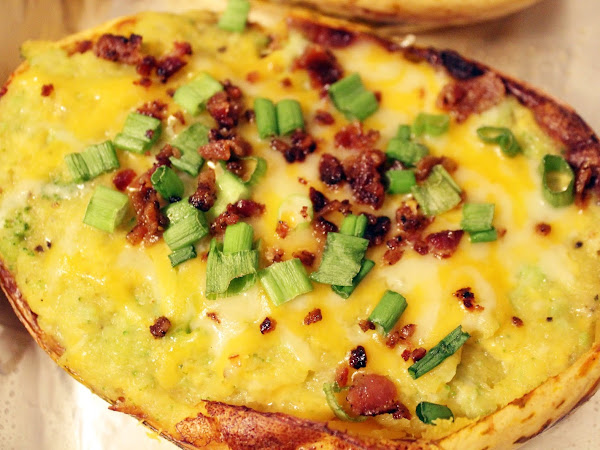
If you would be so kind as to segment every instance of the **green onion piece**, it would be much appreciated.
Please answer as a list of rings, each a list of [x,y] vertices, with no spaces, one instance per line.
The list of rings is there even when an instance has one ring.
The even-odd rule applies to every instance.
[[[120,167],[113,143],[110,141],[105,141],[105,142],[87,147],[81,154],[89,170],[90,178],[94,178],[103,173],[111,171]]]
[[[405,194],[411,192],[412,187],[416,185],[416,178],[414,172],[410,170],[390,170],[386,172],[386,176],[388,183],[388,187],[387,192],[393,194]]]
[[[175,267],[180,264],[190,259],[196,258],[197,254],[195,249],[193,245],[189,245],[191,246],[184,247],[170,254],[169,257],[172,267]]]
[[[248,0],[229,0],[226,8],[219,20],[218,27],[225,30],[235,32],[241,32],[245,30],[248,15],[250,8],[250,4]]]
[[[410,125],[399,125],[395,138],[397,139],[404,140],[410,140],[411,138],[412,130]]]
[[[387,335],[394,327],[400,317],[407,307],[406,299],[400,294],[390,290],[387,290],[370,315],[368,320],[380,326]]]
[[[223,243],[223,253],[232,253],[247,250],[252,250],[253,238],[253,229],[251,225],[243,222],[238,222],[237,224],[231,225],[226,228]]]
[[[203,72],[195,79],[189,83],[178,88],[173,97],[174,101],[189,113],[195,116],[204,110],[207,101],[215,94],[223,89],[223,86],[216,80],[208,74]]]
[[[471,336],[467,333],[462,331],[462,326],[459,326],[451,332],[445,337],[435,346],[421,359],[408,368],[408,371],[413,379],[417,379],[439,365],[447,358],[453,355],[467,340]]]
[[[277,119],[277,115],[275,106],[271,100],[264,98],[255,98],[254,105],[255,118],[259,136],[262,139],[279,134]]]
[[[159,166],[154,172],[151,177],[151,181],[154,188],[164,199],[172,203],[181,200],[184,190],[184,185],[182,181],[172,169],[166,166]]]
[[[329,95],[337,109],[344,113],[349,118],[356,118],[362,121],[371,115],[378,109],[379,105],[373,92],[366,90],[358,73],[354,73],[332,84],[329,89]]]
[[[413,186],[412,193],[426,215],[433,216],[443,213],[453,208],[461,202],[461,189],[443,167],[442,165],[436,165],[432,170],[430,175],[421,186]]]
[[[543,193],[544,199],[554,207],[560,207],[570,205],[574,200],[574,190],[575,176],[573,171],[569,164],[562,156],[548,154],[543,157],[541,165],[543,189]]]
[[[136,153],[143,153],[148,148],[147,144],[144,140],[124,134],[125,133],[118,133],[115,137],[113,142],[117,148],[125,150]]]
[[[393,138],[388,143],[386,151],[386,155],[390,158],[400,161],[406,165],[411,166],[415,166],[424,156],[428,155],[429,152],[427,147],[421,144],[398,138]]]
[[[112,233],[115,229],[122,221],[127,211],[129,202],[127,195],[103,186],[98,186],[93,194],[87,207],[83,221],[86,224],[107,232]]]
[[[156,141],[160,137],[161,131],[161,120],[135,112],[128,114],[122,132],[117,135],[114,141],[115,145],[119,148],[137,153],[141,153],[149,149]]]
[[[265,291],[273,303],[278,306],[299,296],[313,290],[313,286],[308,277],[305,269],[298,257],[284,262],[275,263],[259,272],[258,277]]]
[[[196,177],[199,173],[200,169],[204,163],[204,159],[197,153],[183,153],[180,158],[173,157],[172,155],[169,159],[173,167],[190,175]]]
[[[255,282],[258,263],[258,250],[247,250],[228,253],[224,253],[219,246],[214,238],[211,242],[207,263],[206,280],[206,298],[213,299],[234,295],[240,293],[242,289],[247,289]],[[234,280],[246,276],[250,276],[250,278],[246,279],[240,284],[233,284],[233,292],[229,290],[230,286]]]
[[[281,204],[278,211],[278,220],[283,221],[291,227],[296,229],[300,226],[309,224],[312,221],[314,212],[312,203],[307,196],[300,194],[292,194],[284,199]]]
[[[416,409],[416,413],[418,417],[423,423],[428,424],[435,425],[434,422],[439,419],[449,419],[453,420],[454,416],[451,410],[446,406],[428,402],[422,402],[417,405]]]
[[[485,127],[481,127],[477,129],[477,133],[480,139],[486,143],[497,144],[505,155],[512,158],[522,151],[522,150],[514,135],[510,129],[502,127],[493,127],[487,126]]]
[[[164,212],[167,216],[169,220],[170,224],[177,222],[187,217],[187,216],[196,214],[199,211],[188,202],[189,198],[188,196],[180,201],[169,205],[165,208]]]
[[[325,383],[323,386],[323,390],[325,394],[327,403],[332,410],[336,417],[341,420],[353,422],[362,422],[366,420],[366,416],[362,416],[354,417],[349,415],[341,406],[336,398],[335,394],[340,392],[342,390],[336,382],[332,383]]]
[[[73,153],[71,154],[67,154],[64,159],[67,166],[71,175],[73,181],[77,183],[87,181],[90,179],[90,174],[87,166],[83,157],[80,153]]]
[[[362,261],[364,257],[369,241],[366,239],[339,233],[330,232],[327,236],[327,240],[319,269],[311,274],[310,278],[315,281],[326,284],[341,286],[352,286],[354,278],[360,270]]]
[[[346,235],[354,236],[362,238],[366,230],[367,224],[367,219],[366,215],[362,214],[358,216],[351,214],[345,217],[340,228],[339,232]]]
[[[226,170],[225,170],[216,177],[217,191],[217,199],[211,209],[207,213],[208,217],[211,221],[226,210],[228,204],[236,202],[241,199],[247,199],[250,195],[250,191],[247,185],[238,177],[232,173]]]
[[[433,114],[420,113],[415,120],[412,127],[412,130],[415,136],[427,135],[432,136],[440,136],[448,131],[450,122],[450,118],[448,115],[442,114],[437,115]]]
[[[170,157],[170,160],[174,167],[187,173],[192,176],[197,176],[204,160],[198,153],[198,148],[208,143],[208,134],[209,128],[200,123],[195,123],[182,132],[173,140],[172,145],[182,152],[181,158]]]
[[[176,220],[172,220],[169,226],[163,235],[165,242],[173,252],[182,248],[193,244],[208,234],[209,228],[205,218],[201,211],[198,211],[186,202],[178,202],[177,207],[169,212],[169,207],[167,210],[167,217],[177,215]]]
[[[349,298],[353,292],[360,283],[367,275],[376,264],[372,261],[367,259],[363,259],[360,270],[357,275],[353,278],[352,282],[352,286],[340,286],[332,285],[332,290],[341,297],[345,299]]]
[[[470,241],[473,243],[482,243],[496,241],[498,237],[497,230],[493,228],[485,231],[474,232],[470,233]]]
[[[298,129],[304,129],[304,121],[300,104],[296,99],[284,99],[277,103],[276,108],[277,122],[280,135],[287,135]]]
[[[492,229],[492,223],[494,215],[495,205],[491,203],[464,203],[462,209],[462,213],[461,228],[469,233],[485,231]]]
[[[250,156],[241,158],[242,161],[249,161],[254,163],[254,167],[253,170],[246,181],[243,182],[248,186],[252,186],[258,183],[259,180],[266,174],[267,168],[267,163],[265,159],[261,157]]]

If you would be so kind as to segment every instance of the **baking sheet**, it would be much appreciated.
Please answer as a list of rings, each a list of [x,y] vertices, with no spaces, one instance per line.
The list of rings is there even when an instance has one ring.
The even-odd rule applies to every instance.
[[[158,438],[130,417],[109,411],[105,402],[95,396],[65,373],[37,346],[17,320],[0,293],[0,450],[61,449],[127,449],[136,448],[167,450],[174,448],[171,444]],[[478,25],[418,34],[416,43],[456,49],[466,55],[490,64],[506,73],[525,80],[572,105],[595,130],[600,131],[600,91],[597,84],[600,74],[600,3],[594,0],[546,0],[532,8],[507,18]],[[209,3],[218,8],[223,3],[219,0],[131,0],[127,1],[69,0],[2,0],[2,15],[0,19],[0,80],[5,79],[19,61],[18,46],[26,38],[57,38],[120,15],[145,9],[182,10]],[[526,450],[600,449],[600,395],[598,394],[559,424],[521,447]]]

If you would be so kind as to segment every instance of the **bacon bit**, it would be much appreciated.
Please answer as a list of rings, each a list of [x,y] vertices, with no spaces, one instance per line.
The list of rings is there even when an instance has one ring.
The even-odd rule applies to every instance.
[[[1,98],[7,93],[8,89],[8,83],[7,83],[1,87],[0,90],[0,98]]]
[[[403,359],[403,360],[407,361],[410,359],[412,352],[410,349],[406,349],[402,352],[401,356]]]
[[[251,83],[256,83],[260,78],[260,73],[257,71],[252,71],[246,74],[246,80]]]
[[[122,169],[117,172],[114,176],[112,180],[114,185],[119,191],[124,192],[126,188],[130,185],[133,180],[135,179],[136,175],[135,171],[131,169]]]
[[[150,178],[153,172],[159,165],[155,163],[153,167],[148,171],[137,178],[134,182],[128,193],[130,199],[136,213],[137,225],[127,234],[127,240],[133,245],[139,244],[142,240],[147,244],[152,244],[158,241],[168,224],[168,219],[161,211],[157,193],[152,186]]]
[[[137,109],[137,112],[143,115],[153,117],[159,120],[164,120],[168,106],[167,104],[162,102],[158,100],[154,100],[154,101],[146,103]]]
[[[156,66],[156,58],[150,55],[146,55],[137,63],[136,68],[136,72],[144,78],[146,78],[150,81],[148,77],[151,75],[153,70]]]
[[[579,248],[583,247],[583,242],[581,241],[577,241],[576,243],[575,241],[574,247],[575,249],[579,249]]]
[[[313,223],[313,228],[318,232],[324,235],[330,232],[337,232],[339,228],[335,224],[327,220],[322,216],[318,216]]]
[[[152,85],[152,81],[150,78],[144,77],[137,80],[133,81],[133,84],[141,86],[147,88]]]
[[[522,327],[524,323],[523,324],[523,320],[518,317],[514,316],[512,318],[512,323],[517,327]]]
[[[306,38],[314,43],[325,47],[338,48],[343,48],[352,44],[358,35],[350,31],[342,29],[338,29],[323,25],[318,24],[309,19],[293,18],[291,21],[291,25],[302,33]]]
[[[310,186],[309,193],[309,197],[311,202],[313,206],[313,210],[317,213],[321,212],[329,202],[327,198],[324,194]]]
[[[393,265],[397,263],[402,257],[404,253],[404,249],[403,248],[406,244],[405,240],[400,236],[399,236],[387,241],[386,244],[388,248],[383,257],[384,263],[388,265]]]
[[[249,142],[248,142],[242,137],[236,134],[233,130],[223,128],[221,129],[211,129],[209,132],[209,144],[217,145],[218,142],[224,142],[223,146],[228,150],[230,155],[232,154],[238,157],[242,157],[246,156],[252,152],[252,148]],[[216,152],[221,153],[224,151],[222,150],[216,150]],[[212,151],[209,146],[209,152]]]
[[[420,347],[418,348],[413,350],[411,354],[411,356],[414,362],[416,362],[423,358],[426,355],[427,351],[425,348]]]
[[[54,92],[54,88],[53,84],[46,84],[42,86],[41,91],[41,95],[45,97],[49,96]]]
[[[202,171],[198,179],[198,185],[196,190],[189,198],[188,202],[195,208],[205,212],[211,209],[215,202],[217,197],[217,190],[214,171],[209,168]]]
[[[37,245],[34,249],[35,251],[39,253],[43,253],[44,251],[44,247],[41,245]]]
[[[265,210],[265,205],[251,200],[240,200],[234,204],[228,204],[226,210],[217,217],[211,225],[211,233],[214,235],[222,235],[228,225],[232,225],[236,223],[242,218],[255,217],[263,214]]]
[[[174,45],[174,49],[172,53],[172,56],[178,56],[180,57],[192,55],[193,53],[191,44],[187,42],[182,42],[176,41],[172,44]]]
[[[431,249],[433,255],[440,259],[443,259],[451,257],[457,249],[464,232],[463,230],[447,230],[436,233],[432,233],[425,238],[426,242]]]
[[[289,88],[292,87],[293,84],[290,78],[288,77],[284,77],[280,82],[281,86],[285,88]]]
[[[179,110],[174,113],[173,114],[174,117],[178,119],[181,124],[184,125],[186,124],[186,121],[182,111]]]
[[[443,87],[437,99],[436,105],[441,109],[452,112],[457,122],[462,124],[472,113],[480,113],[499,103],[504,98],[506,90],[502,79],[491,71],[480,76],[470,79],[454,81]]]
[[[167,333],[171,326],[171,323],[167,317],[161,316],[155,320],[154,324],[150,326],[150,332],[156,339],[164,337]]]
[[[366,367],[367,363],[367,357],[366,352],[364,347],[359,345],[355,349],[351,350],[349,361],[349,365],[355,369],[358,370],[358,369]]]
[[[383,204],[385,196],[385,188],[382,182],[382,177],[380,172],[386,160],[385,154],[378,150],[363,151],[360,155],[344,160],[344,165],[346,177],[349,182],[356,200],[360,203],[369,205],[378,210]]]
[[[217,160],[221,160],[226,161],[230,159],[232,151],[235,153],[236,152],[234,149],[237,145],[234,140],[220,140],[216,141],[210,142],[204,145],[199,148],[199,154],[206,159]]]
[[[497,235],[499,239],[505,236],[507,232],[507,229],[505,228],[497,228]]]
[[[238,176],[238,177],[243,178],[244,174],[244,166],[242,162],[243,161],[236,160],[232,160],[226,163],[227,170],[233,173]]]
[[[335,380],[340,387],[344,387],[347,386],[348,380],[349,371],[348,367],[344,365],[345,366],[340,366],[336,369]]]
[[[551,225],[550,225],[546,223],[537,223],[535,227],[535,231],[539,234],[543,236],[547,236],[551,231]]]
[[[302,207],[300,211],[301,216],[305,219],[309,219],[308,208],[306,205]]]
[[[278,236],[282,239],[286,238],[289,231],[289,225],[284,221],[279,220],[277,225],[276,228],[276,232]]]
[[[298,258],[304,266],[308,267],[312,267],[314,263],[315,259],[315,254],[306,250],[300,250],[302,251],[293,252],[292,255],[294,258]]]
[[[396,220],[399,228],[403,233],[407,240],[411,241],[419,238],[421,233],[433,222],[434,218],[431,218],[419,213],[417,209],[410,206],[405,202],[403,202],[400,208],[396,212]]]
[[[216,312],[207,312],[206,315],[208,318],[214,321],[218,324],[222,323],[221,322]]]
[[[380,137],[380,132],[376,130],[370,130],[366,133],[364,132],[362,123],[358,121],[355,121],[343,127],[339,132],[336,133],[334,140],[336,147],[342,147],[347,149],[351,149],[365,151],[373,149]]]
[[[181,155],[180,151],[176,148],[168,144],[165,144],[156,156],[157,163],[154,164],[154,169],[155,169],[161,166],[166,166],[171,167],[171,163],[170,158],[174,156],[175,157],[180,157]]]
[[[322,110],[317,110],[314,119],[318,124],[324,126],[331,125],[335,123],[335,119],[334,118],[329,112]]]
[[[385,345],[389,348],[393,349],[401,339],[400,334],[399,332],[395,330],[388,335],[386,341],[385,340]]]
[[[368,416],[372,416],[389,412],[394,409],[397,393],[396,387],[387,377],[376,374],[367,374],[359,373],[354,378],[354,383],[350,388],[347,396],[352,412],[357,415]]]
[[[268,261],[272,263],[276,262],[280,262],[283,260],[284,252],[282,249],[278,248],[268,248],[265,252],[265,257]]]
[[[370,321],[362,319],[362,320],[359,321],[359,326],[363,332],[366,332],[370,330],[375,330],[375,328],[376,328],[374,323]]]
[[[276,323],[275,319],[272,319],[268,317],[266,317],[260,325],[260,331],[263,335],[270,332],[274,331],[276,327]]]
[[[246,122],[250,123],[254,123],[255,121],[255,111],[252,109],[248,109],[244,112],[243,116]]]
[[[407,324],[400,330],[400,334],[401,338],[405,340],[408,339],[413,336],[416,330],[416,324]]]
[[[166,88],[166,93],[169,97],[173,97],[175,93],[175,89],[173,88],[168,88],[167,90]]]
[[[109,34],[104,34],[99,38],[94,47],[95,54],[100,58],[115,62],[118,62],[130,65],[136,65],[142,58],[140,51],[142,43],[142,35],[131,34],[128,39],[124,36]]]
[[[242,100],[242,93],[239,87],[232,84],[228,79],[223,82],[224,90],[216,93],[209,99],[206,106],[209,113],[217,122],[220,128],[230,129],[235,127],[238,123],[243,107]]]
[[[343,167],[339,160],[335,156],[328,154],[323,154],[320,161],[319,166],[319,172],[321,181],[330,186],[334,186],[344,181],[345,177]]]
[[[311,85],[315,88],[327,88],[334,83],[343,77],[343,69],[332,52],[326,48],[319,45],[312,45],[307,47],[302,55],[294,61],[293,69],[306,69],[311,80]]]
[[[369,240],[369,246],[375,246],[381,244],[385,238],[391,227],[391,221],[388,217],[384,216],[377,216],[369,214],[366,214],[368,220],[366,229],[363,237]]]
[[[470,287],[466,287],[458,290],[453,294],[456,297],[461,300],[465,308],[470,311],[483,311],[484,307],[475,303],[475,296],[472,292]]]
[[[78,53],[82,54],[90,50],[93,46],[93,42],[90,40],[81,40],[83,41],[78,41],[75,43],[73,48],[68,51],[69,56],[71,56],[76,53]]]
[[[416,180],[420,182],[424,181],[429,175],[434,166],[440,164],[450,173],[455,172],[458,166],[456,162],[450,158],[444,156],[438,157],[431,155],[427,155],[417,162],[415,173]]]
[[[227,358],[231,360],[239,358],[239,354],[235,354],[230,356]]]
[[[316,141],[308,134],[302,130],[295,130],[291,137],[291,144],[281,139],[277,138],[271,140],[271,149],[281,152],[288,163],[301,162],[305,160],[307,156],[315,151],[317,147]]]
[[[552,322],[553,321],[553,317],[546,317],[546,321],[548,322]]]
[[[184,61],[178,56],[166,56],[158,60],[156,64],[156,73],[160,80],[163,84],[167,82],[170,77],[176,73],[188,63]]]
[[[399,402],[396,402],[395,406],[396,410],[392,413],[392,417],[397,420],[403,418],[409,420],[413,417],[407,407],[403,404]]]
[[[303,323],[305,324],[303,325],[309,325],[318,322],[322,320],[322,314],[320,309],[316,308],[308,313],[304,319]]]

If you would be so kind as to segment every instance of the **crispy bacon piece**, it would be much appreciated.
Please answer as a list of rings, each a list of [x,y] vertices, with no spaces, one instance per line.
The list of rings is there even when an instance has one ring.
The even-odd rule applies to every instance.
[[[306,38],[314,43],[333,48],[343,48],[352,44],[358,36],[350,31],[342,29],[338,29],[316,23],[310,19],[298,18],[291,18],[291,25],[295,28],[301,31]]]
[[[427,155],[420,160],[416,165],[415,176],[417,181],[421,182],[425,180],[429,175],[434,166],[440,164],[450,173],[456,172],[457,167],[457,163],[450,158],[444,156],[440,157],[433,156],[431,155]]]
[[[411,350],[407,348],[402,352],[401,357],[402,357],[404,361],[408,361],[410,359],[412,352]]]
[[[414,362],[416,362],[423,358],[426,355],[427,351],[425,348],[421,347],[418,348],[413,350],[411,354],[411,358],[412,358]]]
[[[363,332],[366,332],[370,330],[375,330],[375,324],[372,322],[364,319],[359,321],[359,326]]]
[[[207,110],[212,117],[216,120],[220,128],[230,129],[235,127],[238,123],[243,108],[242,99],[242,93],[239,87],[234,85],[227,79],[223,84],[224,90],[216,93],[207,101]]]
[[[347,385],[348,381],[349,370],[347,366],[343,365],[341,366],[340,366],[336,369],[335,380],[340,387],[344,387]]]
[[[162,213],[157,193],[152,186],[150,178],[153,172],[159,165],[155,164],[153,168],[140,176],[134,182],[128,193],[130,199],[136,214],[137,224],[127,235],[127,239],[132,245],[136,245],[143,241],[147,244],[152,244],[158,241],[167,225],[168,225],[168,218]]]
[[[83,40],[75,42],[74,46],[68,51],[69,56],[71,56],[76,53],[84,53],[90,50],[93,46],[93,42],[90,40]]]
[[[425,229],[433,222],[434,218],[432,217],[428,217],[418,212],[416,205],[413,207],[405,202],[403,202],[396,212],[396,218],[397,224],[403,235],[407,240],[412,241],[417,240]]]
[[[411,323],[412,324],[408,324],[401,328],[400,333],[400,337],[405,340],[408,339],[413,336],[416,329],[416,325]]]
[[[319,166],[319,173],[321,181],[330,186],[334,186],[344,181],[345,177],[343,167],[339,160],[335,156],[328,154],[323,154],[320,161]]]
[[[278,248],[268,248],[265,252],[265,259],[271,263],[277,262],[281,262],[282,261],[284,256],[284,252],[282,249]]]
[[[153,167],[154,170],[161,166],[166,166],[171,167],[172,164],[170,160],[171,156],[180,157],[181,155],[180,151],[176,148],[168,144],[165,144],[156,156],[156,162]]]
[[[138,113],[148,116],[153,117],[160,120],[164,120],[168,106],[167,104],[158,100],[154,100],[154,101],[146,103],[137,109]]]
[[[154,324],[150,326],[150,331],[153,336],[158,339],[164,337],[167,333],[171,326],[171,323],[167,317],[161,316],[155,320]]]
[[[464,230],[446,230],[439,232],[430,234],[424,239],[434,256],[440,259],[450,258],[456,250],[464,233]]]
[[[260,325],[260,331],[263,335],[267,333],[269,333],[275,330],[276,326],[276,320],[269,317],[266,317]]]
[[[41,91],[41,95],[45,97],[50,96],[54,91],[54,85],[52,84],[46,84],[42,86]]]
[[[400,338],[400,334],[398,331],[394,331],[390,333],[389,334],[386,339],[385,344],[388,348],[392,348],[393,349],[401,339]]]
[[[339,228],[335,224],[327,220],[322,216],[318,216],[313,223],[313,228],[318,232],[324,235],[330,232],[337,232]]]
[[[289,225],[284,221],[279,220],[276,227],[276,233],[281,239],[285,239],[286,238],[289,231]]]
[[[349,365],[355,369],[358,370],[358,369],[366,367],[367,363],[367,355],[364,347],[359,345],[355,349],[351,350],[349,358]]]
[[[115,174],[113,178],[113,184],[119,191],[124,192],[126,188],[130,185],[133,180],[135,179],[136,175],[135,171],[131,169],[122,169]]]
[[[174,42],[174,50],[169,54],[159,59],[156,63],[156,75],[158,76],[162,83],[166,83],[171,76],[172,76],[188,63],[182,59],[184,56],[192,54],[192,49],[190,44],[186,42]]]
[[[315,151],[317,147],[317,144],[313,137],[303,130],[295,130],[291,136],[291,144],[281,139],[277,138],[271,140],[271,148],[280,152],[281,152],[288,163],[301,162],[305,160],[307,156]]]
[[[546,223],[539,223],[535,225],[535,232],[543,236],[547,236],[551,231],[551,225],[550,225]]]
[[[397,390],[393,382],[384,376],[376,374],[368,374],[358,373],[354,378],[346,399],[349,403],[352,412],[357,415],[368,416],[373,416],[391,412],[394,408],[396,402]]]
[[[196,190],[189,198],[189,203],[197,209],[206,212],[214,205],[217,197],[217,190],[214,171],[209,168],[202,171],[198,179],[198,185]]]
[[[227,161],[231,158],[231,154],[239,151],[238,144],[232,138],[227,140],[223,140],[213,141],[208,143],[204,145],[199,148],[199,154],[206,159],[219,160]]]
[[[329,202],[328,198],[324,194],[312,187],[310,187],[309,192],[309,197],[313,206],[314,212],[319,213],[325,208]]]
[[[324,126],[329,125],[331,125],[335,123],[335,119],[334,118],[329,112],[322,110],[317,110],[314,118],[317,123]]]
[[[308,73],[311,80],[311,83],[314,88],[327,88],[334,83],[343,77],[343,69],[337,60],[335,56],[330,50],[319,45],[311,45],[306,48],[304,52],[294,63],[294,68],[305,69]]]
[[[142,35],[131,34],[129,38],[119,35],[107,34],[101,36],[95,44],[94,49],[96,56],[110,61],[123,63],[130,65],[137,65],[143,57],[140,52],[142,43]]]
[[[224,152],[229,151],[230,157],[235,156],[239,158],[249,155],[252,151],[250,143],[230,129],[224,128],[219,129],[211,129],[209,132],[209,142],[208,147],[205,145],[207,154],[214,152],[221,155]],[[219,146],[224,147],[226,150],[219,149]],[[219,142],[225,142],[222,144],[216,144]],[[218,148],[210,148],[215,145]]]
[[[254,217],[263,214],[265,209],[265,205],[251,200],[240,200],[233,204],[228,204],[226,210],[217,217],[211,225],[211,233],[214,235],[222,235],[228,225],[232,225],[238,222],[242,218]]]
[[[453,294],[456,297],[461,300],[465,308],[469,311],[480,311],[484,309],[484,307],[475,303],[475,296],[470,287],[466,287],[458,290]]]
[[[384,153],[378,150],[371,150],[362,152],[357,156],[348,159],[344,161],[344,165],[345,173],[353,192],[355,199],[360,203],[369,205],[378,210],[383,204],[385,196],[385,188],[382,182],[382,177],[380,171],[385,163],[386,157]]]
[[[322,320],[322,314],[320,309],[316,308],[309,312],[306,316],[303,321],[304,325],[309,325],[318,322]]]
[[[381,244],[385,238],[385,237],[391,228],[391,221],[388,217],[384,216],[377,216],[370,214],[366,214],[368,220],[366,229],[363,237],[369,240],[369,246],[375,246]]]
[[[404,253],[404,246],[406,245],[406,241],[400,236],[394,238],[387,241],[386,244],[388,248],[383,257],[384,263],[388,265],[393,265],[397,263],[402,257]]]
[[[380,135],[379,131],[375,130],[369,130],[365,133],[361,122],[355,121],[347,125],[337,132],[334,138],[335,146],[350,149],[365,151],[373,149],[379,139]]]
[[[152,73],[152,72],[156,66],[157,62],[155,57],[150,55],[144,55],[141,59],[136,66],[136,72],[144,78],[142,79],[147,79],[151,84],[151,80],[148,78]]]
[[[150,78],[146,77],[142,77],[142,78],[133,81],[133,82],[134,85],[138,85],[146,88],[152,85],[152,81]]]
[[[524,324],[523,320],[516,316],[513,316],[512,319],[512,323],[517,327],[522,327]]]
[[[306,250],[300,250],[302,251],[293,252],[292,255],[294,258],[298,258],[304,266],[308,267],[312,267],[314,263],[315,259],[315,254]]]
[[[444,110],[452,112],[455,118],[458,123],[464,122],[472,113],[480,113],[488,109],[497,104],[504,98],[506,91],[503,81],[499,76],[491,72],[487,72],[475,78],[454,81],[443,87],[437,99],[437,106]]]

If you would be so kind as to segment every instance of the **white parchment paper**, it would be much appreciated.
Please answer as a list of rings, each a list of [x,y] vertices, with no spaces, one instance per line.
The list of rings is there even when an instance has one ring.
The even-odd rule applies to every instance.
[[[176,447],[158,438],[130,417],[107,410],[108,405],[62,371],[33,341],[15,317],[6,300],[0,293],[0,450],[32,450],[131,449],[168,450]],[[416,43],[452,48],[526,81],[571,104],[596,131],[600,130],[600,2],[594,0],[546,0],[526,11],[507,18],[479,25],[419,34]],[[27,38],[57,38],[117,16],[145,9],[170,10],[176,11],[206,5],[218,8],[224,3],[220,0],[61,0],[3,0],[0,18],[0,84],[19,62],[18,46]],[[600,449],[600,394],[558,424],[524,446],[525,450]]]

